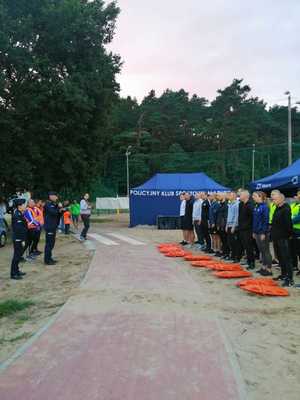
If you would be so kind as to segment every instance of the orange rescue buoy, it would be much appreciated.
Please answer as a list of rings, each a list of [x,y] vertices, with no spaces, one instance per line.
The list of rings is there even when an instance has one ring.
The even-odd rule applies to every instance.
[[[250,277],[253,275],[250,272],[242,270],[243,271],[221,271],[215,272],[212,274],[219,278],[228,279],[238,278],[243,277]]]
[[[284,288],[277,286],[273,286],[261,284],[249,284],[240,288],[244,290],[255,294],[256,294],[264,296],[289,296],[289,292]]]

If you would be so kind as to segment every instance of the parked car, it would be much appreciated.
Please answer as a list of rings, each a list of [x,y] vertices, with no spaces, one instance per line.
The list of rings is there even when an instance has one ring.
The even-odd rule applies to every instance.
[[[6,243],[7,239],[7,230],[3,220],[0,220],[0,247],[4,247]]]

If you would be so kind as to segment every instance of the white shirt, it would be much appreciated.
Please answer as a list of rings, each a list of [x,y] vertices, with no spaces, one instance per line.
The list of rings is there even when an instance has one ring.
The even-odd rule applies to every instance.
[[[199,199],[195,201],[193,205],[193,212],[192,217],[193,221],[200,221],[202,217],[202,206],[203,200],[201,199]]]
[[[89,215],[91,214],[91,207],[85,199],[82,199],[80,202],[80,214]]]
[[[180,216],[184,216],[185,214],[186,204],[186,200],[182,200],[180,206]]]

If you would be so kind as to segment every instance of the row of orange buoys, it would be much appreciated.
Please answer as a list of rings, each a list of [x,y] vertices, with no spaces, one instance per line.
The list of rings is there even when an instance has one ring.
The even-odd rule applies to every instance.
[[[238,282],[237,286],[248,292],[265,296],[288,296],[289,292],[284,288],[280,287],[276,282],[268,278],[252,278],[252,273],[243,269],[240,264],[227,263],[217,260],[210,256],[202,254],[196,255],[188,251],[183,250],[181,246],[175,243],[164,243],[157,246],[159,251],[167,257],[180,257],[190,262],[192,267],[197,268],[205,268],[213,271],[213,275],[219,278],[224,279],[244,278],[243,280]]]

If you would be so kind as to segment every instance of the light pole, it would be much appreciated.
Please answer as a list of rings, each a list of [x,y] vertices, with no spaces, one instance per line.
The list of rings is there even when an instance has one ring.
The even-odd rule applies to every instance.
[[[126,150],[126,154],[125,152],[126,158],[126,164],[127,180],[127,196],[129,199],[129,157],[131,154],[130,150],[132,147],[133,146],[129,145]]]
[[[256,150],[255,148],[255,144],[253,144],[252,147],[253,147],[252,150],[252,181],[256,180],[255,179],[255,154]]]
[[[288,96],[288,165],[291,165],[292,163],[292,131],[291,112],[291,93],[288,91],[287,90],[284,94]]]

